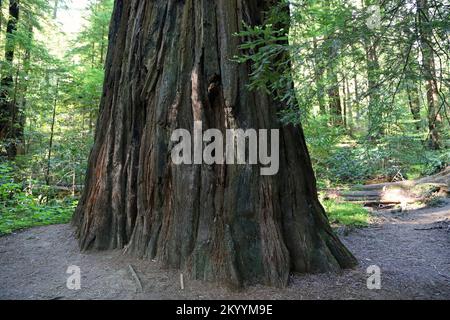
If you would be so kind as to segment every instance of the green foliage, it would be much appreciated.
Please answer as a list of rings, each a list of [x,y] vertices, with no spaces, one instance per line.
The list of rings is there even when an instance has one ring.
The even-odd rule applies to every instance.
[[[310,147],[310,152],[314,163],[318,166],[323,166],[327,160],[333,155],[336,150],[332,147],[338,144],[344,137],[344,133],[341,128],[329,125],[329,116],[319,116],[309,119],[305,124],[305,134],[307,142]]]
[[[369,178],[373,175],[373,161],[377,161],[373,158],[368,158],[364,149],[352,147],[339,147],[341,148],[336,148],[332,155],[325,160],[325,168],[327,168],[326,178],[335,184],[360,183]]]
[[[13,87],[8,99],[15,102],[23,122],[15,126],[22,131],[21,139],[13,142],[20,144],[21,150],[13,162],[6,161],[5,153],[12,140],[8,139],[0,141],[0,234],[6,234],[18,229],[39,225],[68,222],[74,210],[75,201],[73,197],[59,191],[55,186],[71,189],[73,185],[83,185],[87,164],[87,160],[93,141],[97,113],[103,86],[104,71],[103,67],[107,52],[109,23],[114,0],[90,0],[85,12],[83,27],[75,38],[62,32],[58,21],[54,19],[55,3],[59,12],[74,4],[68,1],[32,0],[21,0],[17,31],[10,38],[10,43],[16,48],[12,65],[0,59],[2,76],[9,74],[13,75]],[[2,22],[0,30],[0,47],[5,48],[5,28],[8,17],[7,2],[3,1]]]
[[[437,173],[442,170],[446,167],[450,165],[450,150],[444,150],[440,152],[432,152],[427,150],[423,155],[421,163],[421,172],[420,170],[421,175],[432,175]]]
[[[325,186],[334,185],[363,184],[368,180],[391,181],[395,179],[415,179],[420,177],[434,174],[440,171],[450,164],[450,154],[449,150],[435,151],[430,151],[419,141],[413,137],[393,135],[383,138],[375,144],[371,144],[360,141],[351,140],[344,136],[339,137],[340,143],[334,142],[324,142],[322,146],[316,139],[307,139],[313,162],[319,181]],[[327,132],[322,129],[322,135],[327,137]],[[328,184],[323,183],[328,180]]]
[[[13,73],[15,86],[13,95],[17,104],[18,112],[23,115],[23,139],[20,143],[23,150],[15,160],[18,180],[32,179],[42,184],[48,181],[60,185],[83,184],[87,163],[87,156],[92,145],[98,108],[102,91],[104,74],[103,66],[107,51],[109,22],[114,0],[91,0],[87,9],[84,26],[74,39],[61,32],[58,23],[52,18],[55,2],[47,0],[23,0],[21,4],[21,12],[17,31],[13,36],[15,47],[15,59],[12,65],[3,65],[3,72]],[[6,139],[0,142],[0,156],[6,155],[7,147],[13,142]],[[58,1],[59,10],[65,8],[71,2]],[[4,44],[0,35],[0,47]],[[3,18],[8,17],[5,9]],[[70,46],[71,50],[63,51]],[[56,114],[53,120],[53,110]]]
[[[337,202],[333,200],[323,200],[322,203],[329,217],[330,223],[335,224],[339,224],[349,226],[359,227],[363,227],[367,226],[370,222],[370,216],[369,212],[360,205],[356,204],[341,202]]]
[[[36,226],[50,225],[53,224],[68,223],[70,220],[77,203],[77,201],[71,198],[56,200],[56,199],[48,201],[44,198],[44,194],[48,194],[49,190],[42,188],[30,189],[29,186],[25,189],[21,183],[15,182],[13,174],[13,166],[8,163],[0,163],[0,236],[9,234],[15,231]]]
[[[356,2],[340,0],[323,1],[295,0],[290,2],[283,1],[268,12],[268,24],[261,26],[245,26],[244,31],[238,34],[245,42],[241,47],[241,55],[235,60],[251,65],[252,71],[249,88],[268,92],[284,103],[285,107],[280,113],[281,122],[297,124],[302,123],[320,188],[336,184],[362,183],[373,179],[387,181],[399,178],[413,178],[434,173],[448,165],[448,145],[440,151],[430,150],[428,144],[430,119],[426,83],[428,76],[423,67],[423,43],[419,29],[434,34],[427,42],[434,50],[441,119],[439,129],[441,142],[450,141],[450,120],[448,116],[448,87],[443,79],[448,78],[449,73],[447,53],[450,43],[444,35],[449,26],[447,6],[440,2],[433,3],[433,8],[429,13],[429,19],[418,26],[416,2],[389,1],[381,3],[372,1]],[[368,5],[379,5],[380,19],[373,27],[367,22],[374,17]]]
[[[8,203],[6,208],[4,202],[0,208],[0,236],[6,235],[18,230],[39,226],[59,224],[64,224],[70,222],[73,213],[76,206],[76,201],[61,201],[46,205],[39,204],[36,199],[31,199],[28,197],[22,196],[18,196],[15,203]]]

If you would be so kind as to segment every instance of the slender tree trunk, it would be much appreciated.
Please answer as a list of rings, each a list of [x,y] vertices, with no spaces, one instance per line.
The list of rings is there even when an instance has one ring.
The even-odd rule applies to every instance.
[[[346,129],[347,129],[347,113],[348,111],[346,91],[346,86],[345,75],[342,75],[342,98],[343,116],[343,124]]]
[[[111,26],[109,50],[106,61],[106,78],[94,146],[90,157],[85,188],[73,220],[82,250],[125,248],[128,253],[159,261],[163,266],[184,269],[192,278],[224,282],[233,287],[256,282],[279,286],[286,286],[290,272],[325,272],[355,266],[355,259],[332,232],[324,211],[318,200],[314,175],[301,127],[282,127],[277,119],[277,112],[282,107],[263,92],[248,92],[250,65],[233,63],[232,58],[239,53],[240,39],[234,35],[243,21],[252,26],[264,23],[264,13],[274,1],[237,0],[208,0],[162,1],[116,0]],[[259,166],[241,165],[174,165],[171,160],[171,134],[175,129],[184,128],[192,133],[194,121],[202,121],[204,129],[216,128],[223,132],[229,128],[280,129],[280,172],[274,176],[260,176]]]
[[[358,82],[357,74],[355,73],[354,77],[353,78],[355,94],[355,100],[356,118],[356,123],[361,123],[361,118],[360,97],[359,83]],[[358,128],[357,124],[356,127]]]
[[[30,71],[31,53],[31,49],[33,38],[33,27],[31,23],[31,16],[29,16],[28,22],[29,24],[27,32],[28,42],[25,49],[25,53],[23,59],[23,75],[20,80],[20,82],[15,84],[15,97],[12,104],[16,106],[16,112],[13,118],[14,127],[13,129],[13,135],[15,139],[14,147],[15,155],[21,155],[25,154],[25,146],[24,135],[26,120],[27,95],[28,89],[28,79]],[[18,102],[16,97],[19,93],[21,95]],[[17,77],[18,80],[18,74]]]
[[[51,159],[52,158],[53,146],[54,135],[54,131],[56,120],[56,115],[58,99],[59,89],[59,80],[57,80],[53,109],[51,127],[49,145],[47,164],[46,179],[46,185],[49,186],[50,184]]]
[[[9,159],[15,159],[18,151],[17,146],[20,145],[19,140],[21,136],[20,134],[21,130],[20,116],[20,112],[17,101],[17,98],[19,86],[19,75],[21,66],[19,63],[16,68],[14,79],[13,91],[12,95],[12,99],[9,105],[10,107],[10,118],[8,131],[9,133],[9,139],[7,147],[7,154]]]
[[[15,43],[14,34],[17,28],[17,22],[19,18],[19,4],[17,0],[10,0],[9,5],[9,19],[7,25],[5,44],[5,60],[8,65],[4,75],[1,81],[0,90],[0,141],[6,142],[9,157],[15,158],[14,149],[10,142],[15,140],[15,138],[11,129],[15,126],[11,124],[13,114],[16,107],[13,103],[11,97],[14,87],[14,82],[12,66],[14,61],[15,47]]]
[[[332,39],[328,39],[327,42],[328,42],[326,50],[328,67],[327,68],[327,74],[328,90],[327,88],[328,98],[329,110],[331,118],[332,124],[338,126],[342,126],[343,124],[342,106],[341,104],[339,84],[338,76],[336,68],[338,64],[339,49],[338,42]],[[333,5],[332,1],[328,1],[328,8],[333,11]]]
[[[75,197],[76,193],[76,166],[75,159],[73,159],[73,164],[72,181],[72,197]]]
[[[352,98],[348,76],[344,74],[344,78],[345,88],[346,88],[345,93],[347,104],[347,114],[346,118],[347,120],[347,124],[350,135],[353,135],[353,103]]]
[[[408,91],[408,100],[411,113],[413,118],[415,122],[415,126],[417,131],[420,131],[421,127],[420,102],[420,98],[419,89],[416,82],[414,81],[409,81],[407,89]]]
[[[2,32],[3,20],[3,2],[4,1],[0,0],[0,33]]]
[[[92,50],[91,63],[91,67],[94,68],[95,68],[96,64],[96,55],[95,46],[95,42],[92,42],[92,47],[91,52]]]
[[[379,76],[378,74],[380,69],[377,52],[377,46],[372,40],[368,40],[366,47],[367,72],[368,82],[369,101],[368,112],[368,129],[369,135],[372,139],[376,139],[380,138],[383,134],[382,112],[379,110],[381,109],[380,102],[380,97],[378,89],[379,81]]]
[[[417,0],[418,28],[420,43],[422,54],[422,64],[424,76],[426,82],[428,113],[429,139],[429,147],[432,149],[439,149],[441,145],[439,128],[442,126],[442,119],[439,110],[439,102],[438,87],[436,79],[435,63],[433,49],[431,43],[431,31],[428,0]]]
[[[328,57],[329,61],[328,74],[328,78],[329,86],[328,90],[329,108],[332,119],[332,124],[339,126],[343,126],[343,114],[341,101],[340,94],[340,89],[338,75],[335,67],[337,63],[338,51],[337,47],[334,43],[330,45]]]
[[[58,14],[59,6],[59,0],[54,0],[53,13],[53,19],[56,19]]]
[[[89,134],[92,138],[94,131],[94,111],[90,110],[89,112],[88,119],[89,130]]]
[[[102,65],[104,64],[105,46],[105,42],[106,30],[105,26],[102,26],[102,35],[100,45],[100,65]]]
[[[368,135],[370,140],[376,140],[384,135],[383,113],[381,109],[379,88],[380,82],[380,66],[378,56],[378,39],[368,29],[368,37],[364,40],[364,44],[366,55],[367,81],[368,87],[369,104],[368,107]],[[379,4],[379,0],[363,0],[362,3],[364,7],[372,5]]]
[[[323,82],[324,68],[320,64],[320,59],[316,58],[314,60],[314,70],[315,80],[317,91],[317,97],[319,105],[320,114],[322,115],[326,115],[327,113],[325,98],[325,92]],[[315,38],[314,37],[313,42],[314,56],[316,57],[318,54],[317,39]]]

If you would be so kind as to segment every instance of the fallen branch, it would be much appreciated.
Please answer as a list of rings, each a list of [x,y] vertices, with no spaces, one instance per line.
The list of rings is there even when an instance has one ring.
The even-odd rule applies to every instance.
[[[52,189],[56,191],[67,192],[73,192],[71,191],[81,192],[84,188],[84,186],[82,185],[74,185],[76,186],[68,185],[50,185],[48,186],[44,184],[33,184],[31,187],[32,189],[47,188]],[[30,188],[30,186],[28,184],[24,184],[24,188]]]
[[[437,227],[423,228],[414,228],[414,230],[421,231],[439,230],[441,230],[445,228],[441,226]]]
[[[184,288],[184,276],[181,272],[180,277],[180,286],[181,290],[184,290],[185,286]]]
[[[424,231],[437,230],[450,229],[450,223],[447,218],[446,220],[436,222],[433,226],[426,228],[414,228],[414,230],[420,231]]]

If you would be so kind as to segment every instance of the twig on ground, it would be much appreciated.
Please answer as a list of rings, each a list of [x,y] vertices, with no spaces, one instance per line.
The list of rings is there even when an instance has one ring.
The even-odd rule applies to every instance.
[[[180,275],[180,284],[181,290],[184,290],[184,277],[182,273]]]
[[[131,265],[129,265],[129,269],[131,274],[135,281],[137,288],[140,292],[143,292],[143,287],[141,282],[137,274]]]
[[[431,264],[434,269],[435,269],[438,274],[448,280],[450,280],[450,278],[446,275],[442,273],[438,270],[437,266],[433,264]]]

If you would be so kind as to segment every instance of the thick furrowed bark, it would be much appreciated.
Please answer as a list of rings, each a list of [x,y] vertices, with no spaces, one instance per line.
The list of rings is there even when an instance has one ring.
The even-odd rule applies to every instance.
[[[82,250],[124,248],[127,252],[141,257],[157,259],[163,266],[188,270],[193,278],[225,282],[233,286],[257,282],[280,286],[286,285],[290,272],[322,272],[352,266],[357,262],[333,234],[317,197],[314,176],[301,129],[281,126],[275,114],[280,107],[265,94],[246,91],[250,66],[236,64],[230,60],[238,53],[239,38],[232,35],[239,30],[241,20],[253,25],[262,22],[262,3],[266,6],[270,2],[248,0],[124,1],[117,0],[113,16],[106,68],[106,79],[95,143],[91,156],[86,187],[74,218]],[[260,176],[259,166],[241,165],[174,165],[169,156],[174,144],[169,141],[173,130],[184,127],[192,132],[194,121],[203,121],[203,129],[216,128],[222,131],[235,128],[281,129],[280,172],[274,176]]]

